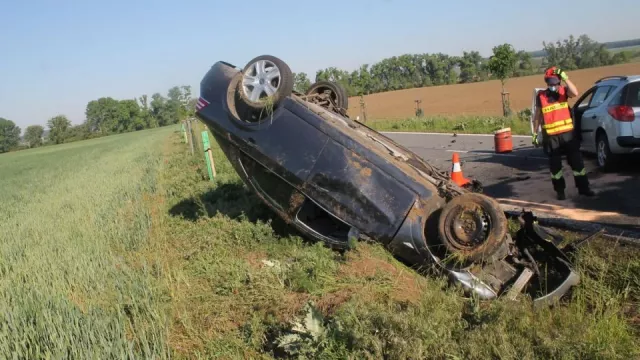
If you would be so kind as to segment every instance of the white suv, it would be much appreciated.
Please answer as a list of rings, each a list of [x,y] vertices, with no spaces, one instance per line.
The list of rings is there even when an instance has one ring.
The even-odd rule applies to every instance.
[[[611,170],[619,155],[636,153],[640,153],[640,74],[631,76],[612,76],[603,78],[597,81],[577,99],[571,109],[572,115],[577,133],[582,134],[581,150],[587,152],[596,154],[598,166],[604,170]],[[532,107],[531,124],[536,110],[535,95],[538,90],[545,90],[537,87],[534,91]],[[539,139],[542,139],[542,132],[539,127],[538,131]]]

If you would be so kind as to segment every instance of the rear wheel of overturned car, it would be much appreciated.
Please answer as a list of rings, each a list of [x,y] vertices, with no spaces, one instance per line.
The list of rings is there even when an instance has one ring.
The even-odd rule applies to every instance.
[[[270,111],[277,106],[287,97],[292,94],[294,81],[292,72],[288,65],[279,58],[269,55],[261,55],[249,61],[242,71],[242,77],[237,84],[237,91],[241,101],[251,109],[255,111]]]
[[[342,109],[348,109],[348,98],[347,93],[344,87],[337,83],[329,81],[318,81],[310,86],[305,95],[308,96],[317,94],[318,95],[327,94],[335,106]]]
[[[447,251],[447,261],[452,262],[454,266],[463,265],[489,260],[500,248],[507,235],[507,220],[498,203],[490,197],[476,193],[467,193],[454,198],[444,206],[439,218],[438,230],[440,239]]]

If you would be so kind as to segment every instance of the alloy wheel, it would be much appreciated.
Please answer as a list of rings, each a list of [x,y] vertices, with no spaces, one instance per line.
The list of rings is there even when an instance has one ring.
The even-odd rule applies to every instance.
[[[269,97],[274,95],[279,89],[281,82],[281,76],[280,71],[274,63],[268,60],[259,60],[250,65],[249,69],[243,74],[242,85],[242,90],[245,96],[252,101],[256,102],[261,99],[263,94]]]

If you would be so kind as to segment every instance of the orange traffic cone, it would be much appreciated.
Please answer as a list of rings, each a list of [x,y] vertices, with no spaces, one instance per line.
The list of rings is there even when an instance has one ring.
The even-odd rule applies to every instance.
[[[452,161],[453,165],[452,167],[451,180],[457,184],[459,186],[463,186],[471,182],[470,181],[470,180],[464,177],[462,172],[458,153],[454,152],[453,154]]]

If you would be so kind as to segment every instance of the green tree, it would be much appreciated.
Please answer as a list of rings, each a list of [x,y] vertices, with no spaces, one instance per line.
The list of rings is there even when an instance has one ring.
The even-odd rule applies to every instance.
[[[300,93],[304,94],[310,88],[311,84],[311,82],[306,73],[302,72],[298,73],[294,73],[294,90]]]
[[[577,47],[578,45],[576,40],[572,34],[569,38],[562,41],[556,41],[556,44],[543,42],[543,47],[546,55],[543,59],[543,66],[546,68],[550,66],[559,66],[566,70],[574,70],[578,68],[576,63],[577,55]]]
[[[153,115],[150,108],[148,100],[148,96],[146,94],[141,96],[138,100],[140,105],[140,116],[146,128],[154,128],[158,126],[158,121]]]
[[[516,76],[525,76],[533,74],[534,72],[531,54],[523,50],[522,50],[517,53],[517,60],[518,64],[517,69],[515,73]]]
[[[334,67],[330,67],[323,70],[317,70],[316,75],[315,82],[322,81],[330,81],[338,83],[342,85],[345,89],[348,95],[349,96],[353,95],[354,91],[351,86],[350,75],[347,71],[341,70]]]
[[[88,127],[91,132],[97,132],[105,135],[118,131],[119,126],[121,126],[121,120],[126,114],[121,110],[123,110],[118,101],[110,97],[103,97],[96,100],[93,100],[88,103],[85,112],[86,120]]]
[[[373,89],[373,85],[371,75],[369,71],[368,64],[363,64],[359,69],[355,71],[351,74],[350,79],[351,85],[355,92],[354,96],[355,95],[363,95],[370,94]]]
[[[19,145],[21,130],[13,121],[0,117],[0,153],[7,152]]]
[[[195,114],[195,104],[194,100],[191,96],[191,86],[181,86],[182,94],[181,92],[180,101],[183,108],[183,117],[178,120],[182,120],[185,117],[193,117]]]
[[[144,122],[140,115],[140,108],[135,98],[130,100],[122,100],[118,101],[119,112],[120,116],[117,120],[118,120],[118,126],[115,132],[120,133],[141,130],[145,128]]]
[[[502,88],[502,92],[503,114],[506,116],[510,114],[510,107],[505,96],[505,84],[510,77],[514,74],[518,57],[512,45],[505,43],[506,44],[499,45],[493,48],[493,54],[490,58],[487,65],[492,74],[501,81]]]
[[[163,97],[160,93],[154,93],[151,100],[150,105],[151,113],[154,118],[159,126],[164,126],[168,125],[172,123],[172,116],[170,111],[167,105],[167,99]]]
[[[458,83],[458,73],[454,70],[456,69],[451,68],[449,71],[448,78],[448,84],[454,84]]]
[[[632,58],[634,54],[630,51],[621,51],[619,52],[618,52],[613,55],[611,60],[613,64],[618,64],[625,63],[629,62]]]
[[[543,42],[545,55],[543,59],[543,67],[555,66],[559,66],[567,70],[571,70],[589,68],[610,65],[623,62],[627,62],[631,60],[629,57],[612,55],[605,45],[595,41],[588,36],[584,34],[576,38],[572,35],[562,41],[557,41],[554,43],[549,43]]]
[[[50,140],[56,144],[60,144],[64,142],[68,135],[68,130],[72,123],[63,115],[58,115],[48,120],[47,124],[50,130],[49,135]]]
[[[92,138],[91,133],[88,129],[86,121],[84,123],[77,125],[69,127],[66,132],[65,142],[70,142],[82,140]]]
[[[24,138],[27,143],[28,143],[30,148],[37,147],[42,145],[42,138],[44,131],[44,127],[40,125],[31,125],[26,128]]]
[[[478,51],[474,51],[468,52],[464,51],[462,57],[458,59],[458,64],[460,68],[460,78],[461,82],[465,83],[474,82],[480,80],[480,71],[482,64],[482,58]]]
[[[165,120],[167,124],[172,124],[180,122],[183,119],[191,115],[188,110],[188,106],[191,92],[190,86],[174,86],[168,90],[168,98],[164,104],[167,118]]]

